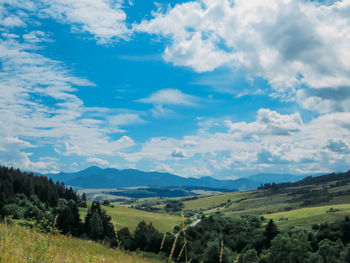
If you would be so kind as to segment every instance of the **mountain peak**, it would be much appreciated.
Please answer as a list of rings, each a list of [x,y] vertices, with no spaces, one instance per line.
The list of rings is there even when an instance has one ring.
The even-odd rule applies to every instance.
[[[91,166],[79,172],[90,172],[88,173],[95,172],[99,172],[103,170],[103,169],[97,166]]]

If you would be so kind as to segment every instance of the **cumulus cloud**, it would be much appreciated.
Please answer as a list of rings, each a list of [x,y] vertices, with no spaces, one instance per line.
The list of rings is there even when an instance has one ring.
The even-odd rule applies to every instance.
[[[176,173],[185,175],[200,174],[195,171],[197,167],[207,170],[200,175],[210,174],[230,176],[267,171],[275,172],[292,173],[328,172],[334,170],[346,170],[350,163],[350,158],[347,153],[349,147],[345,142],[350,141],[350,113],[335,113],[320,116],[305,124],[297,112],[288,115],[265,109],[260,109],[257,114],[256,120],[251,122],[234,122],[227,120],[219,123],[220,130],[227,130],[220,132],[213,132],[209,129],[198,129],[197,133],[190,134],[178,139],[174,138],[156,137],[143,144],[142,149],[138,152],[129,153],[122,155],[126,160],[131,162],[150,161],[155,160],[164,162],[173,160],[172,168]],[[197,164],[200,159],[201,163]]]
[[[179,148],[176,148],[172,151],[171,156],[172,157],[176,159],[178,158],[181,159],[182,159],[190,157],[184,150]]]
[[[176,113],[169,107],[179,106],[194,107],[198,106],[199,98],[195,96],[184,93],[177,89],[164,89],[156,92],[152,94],[146,98],[138,99],[137,102],[149,104],[153,104],[153,109],[151,109],[151,114],[156,118],[160,118],[167,117]]]
[[[237,132],[241,133],[244,138],[247,138],[254,135],[268,134],[273,135],[290,135],[294,132],[300,131],[303,127],[303,122],[301,118],[299,113],[295,113],[290,115],[282,115],[274,111],[267,109],[259,109],[257,116],[257,121],[252,123],[241,122],[239,123],[233,123],[230,121],[226,121],[226,125],[229,127],[232,132]]]
[[[186,94],[181,91],[177,89],[164,89],[156,92],[151,95],[150,97],[137,100],[138,102],[151,104],[158,105],[178,105],[191,106],[195,106],[198,99],[194,96]]]
[[[345,154],[350,152],[349,147],[343,140],[339,139],[340,140],[329,139],[327,143],[326,148],[333,152],[340,153],[341,153]]]
[[[299,94],[299,101],[306,107],[313,110],[322,110],[316,106],[326,92],[319,89],[330,89],[335,96],[326,98],[333,102],[346,90],[346,98],[349,99],[350,75],[350,21],[349,17],[350,1],[335,1],[327,5],[315,1],[291,0],[270,0],[266,1],[242,0],[198,0],[180,4],[153,13],[154,18],[135,26],[135,30],[163,36],[171,40],[163,54],[164,59],[176,65],[188,66],[199,72],[210,71],[222,66],[226,66],[233,69],[243,69],[251,76],[264,77],[275,90],[275,96],[281,96],[288,99],[293,99],[296,90],[302,86],[306,86],[305,90]],[[313,90],[313,99],[310,99],[309,89]],[[332,104],[327,107],[337,110]]]

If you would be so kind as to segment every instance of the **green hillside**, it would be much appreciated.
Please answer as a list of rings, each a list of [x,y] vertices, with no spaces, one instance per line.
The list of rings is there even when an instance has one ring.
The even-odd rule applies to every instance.
[[[283,227],[291,227],[296,226],[310,228],[313,223],[320,223],[326,221],[333,221],[350,213],[350,172],[341,174],[333,174],[316,177],[310,177],[295,183],[289,183],[266,185],[261,189],[254,191],[239,192],[202,197],[184,202],[186,210],[191,210],[197,213],[211,214],[220,213],[231,216],[235,215],[250,214],[262,215],[268,218],[276,219],[276,223]],[[331,212],[327,212],[330,208],[335,208]]]
[[[350,203],[348,204],[331,205],[323,206],[310,207],[298,209],[288,211],[269,214],[264,214],[265,218],[272,219],[282,228],[300,228],[304,229],[307,228],[311,228],[315,224],[319,224],[332,221],[339,220],[343,219],[345,216],[350,215]]]
[[[16,225],[10,225],[0,224],[0,262],[9,263],[45,262],[86,263],[98,262],[111,263],[119,262],[132,263],[137,263],[164,262],[164,260],[161,261],[155,253],[148,257],[145,253],[143,255],[134,253],[129,253],[107,247],[97,243],[58,234],[54,235],[50,234],[44,234]]]
[[[155,228],[161,232],[172,231],[174,226],[181,224],[181,217],[167,214],[156,213],[148,212],[130,208],[124,206],[116,205],[115,203],[114,207],[105,206],[101,207],[106,210],[107,214],[111,216],[113,221],[118,229],[126,227],[133,231],[139,223],[139,222],[144,221],[147,223],[152,223]],[[80,208],[80,212],[82,220],[84,218],[87,212],[87,208]]]

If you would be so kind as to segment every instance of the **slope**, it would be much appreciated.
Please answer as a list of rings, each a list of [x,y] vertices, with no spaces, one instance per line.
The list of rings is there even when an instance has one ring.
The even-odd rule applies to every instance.
[[[0,224],[0,262],[11,262],[15,263],[26,262],[59,262],[76,263],[99,262],[112,263],[117,262],[134,263],[139,263],[164,262],[155,254],[149,255],[148,259],[145,254],[129,253],[114,249],[108,248],[100,244],[93,242],[61,235],[44,234],[16,225],[10,225]]]

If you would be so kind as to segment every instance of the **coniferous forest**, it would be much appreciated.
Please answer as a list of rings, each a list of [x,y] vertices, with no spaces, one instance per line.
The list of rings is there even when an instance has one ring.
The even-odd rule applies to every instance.
[[[84,223],[81,221],[79,213],[79,206],[86,207],[86,201],[84,197],[81,198],[72,188],[68,188],[62,183],[56,182],[56,183],[44,176],[37,176],[32,173],[22,172],[18,169],[4,167],[0,167],[0,214],[2,218],[9,218],[19,220],[25,225],[36,229],[43,232],[51,232],[56,229],[65,234],[70,234],[74,236],[88,238],[95,240],[103,240],[108,243],[115,246],[116,240],[114,229],[111,219],[101,208],[99,203],[93,203],[86,216]]]

